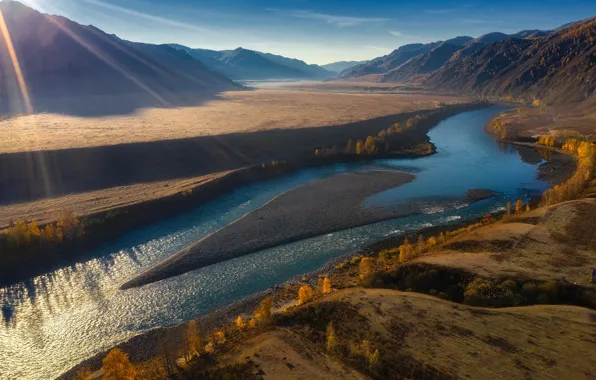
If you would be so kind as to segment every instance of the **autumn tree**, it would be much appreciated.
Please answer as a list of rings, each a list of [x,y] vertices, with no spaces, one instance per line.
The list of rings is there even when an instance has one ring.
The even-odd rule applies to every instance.
[[[506,216],[511,216],[511,202],[508,202],[506,206]]]
[[[419,254],[423,252],[426,248],[425,240],[423,236],[421,235],[419,235],[416,249]]]
[[[364,148],[364,142],[363,144],[362,140],[358,140],[355,148],[356,154],[360,155],[364,153],[365,149]]]
[[[522,200],[520,199],[521,200],[517,200],[515,206],[515,214],[522,214],[524,210],[524,205]]]
[[[413,256],[414,250],[407,237],[404,240],[403,244],[399,247],[399,253],[400,251],[399,258],[400,262],[404,262],[408,260]]]
[[[303,304],[309,301],[313,298],[313,294],[314,294],[313,288],[307,285],[302,285],[299,290],[298,295],[298,305]]]
[[[184,327],[182,334],[182,338],[184,357],[187,363],[191,360],[193,356],[201,354],[202,348],[202,341],[198,331],[196,319],[187,323]]]
[[[271,317],[272,313],[272,297],[268,297],[264,299],[259,303],[259,307],[256,313],[256,317],[258,320],[265,321],[269,319]]]
[[[102,369],[104,373],[101,380],[133,380],[136,375],[136,369],[130,362],[128,355],[123,353],[120,349],[116,348],[111,350],[103,360],[103,364]]]
[[[73,379],[74,380],[89,380],[92,378],[93,372],[89,367],[84,367],[80,369],[79,369]]]
[[[167,374],[171,376],[171,375],[175,374],[177,366],[176,363],[178,347],[175,334],[173,329],[165,329],[162,333],[158,343],[159,347],[160,356],[163,362],[163,367]]]
[[[361,260],[359,265],[360,277],[363,280],[367,278],[371,275],[373,270],[372,265],[372,260],[368,257],[363,257]]]
[[[248,325],[250,329],[255,329],[257,326],[257,320],[255,318],[251,318],[249,321]]]
[[[354,142],[354,140],[350,139],[347,144],[347,145],[346,149],[347,153],[356,153],[356,145]]]
[[[327,343],[327,351],[330,352],[336,352],[336,351],[339,347],[339,341],[334,329],[333,322],[330,322],[327,327],[326,333]]]
[[[332,292],[331,282],[328,277],[325,277],[323,281],[322,293],[324,294],[328,294]]]
[[[531,211],[531,208],[529,202],[526,206],[526,210],[524,211],[529,212]]]
[[[380,358],[380,353],[378,349],[376,349],[373,353],[368,356],[369,367],[374,367],[378,362]]]
[[[246,326],[246,323],[242,317],[243,316],[238,316],[236,320],[236,325],[239,329],[243,330]]]
[[[372,136],[368,136],[364,144],[364,150],[369,154],[374,154],[377,152],[376,141]]]

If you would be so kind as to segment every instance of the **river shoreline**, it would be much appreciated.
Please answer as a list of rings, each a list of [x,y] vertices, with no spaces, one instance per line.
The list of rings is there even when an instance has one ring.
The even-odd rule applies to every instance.
[[[391,152],[374,155],[337,154],[329,156],[315,156],[311,154],[288,161],[275,161],[234,170],[180,193],[139,203],[122,206],[96,213],[80,216],[85,225],[85,234],[82,238],[53,247],[22,252],[16,257],[17,262],[0,262],[0,286],[8,286],[37,275],[74,264],[81,260],[93,258],[90,251],[98,245],[117,238],[133,229],[143,227],[159,220],[177,215],[198,207],[240,186],[256,182],[279,177],[305,168],[386,158],[416,158],[435,154],[434,147],[432,151],[416,153],[406,152]],[[396,119],[401,120],[414,114],[420,114],[428,117],[413,130],[403,135],[412,144],[430,141],[426,133],[441,121],[457,114],[491,106],[486,103],[467,103],[459,105],[448,106],[435,110],[396,115]],[[389,125],[378,125],[378,131],[384,130]]]

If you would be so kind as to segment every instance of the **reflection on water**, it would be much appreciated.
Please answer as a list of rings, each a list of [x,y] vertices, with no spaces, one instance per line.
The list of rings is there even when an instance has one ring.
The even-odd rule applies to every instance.
[[[388,237],[430,226],[457,222],[503,208],[507,202],[525,195],[528,189],[543,190],[547,185],[535,180],[536,162],[530,150],[503,148],[483,131],[484,123],[503,108],[493,108],[461,114],[444,121],[429,134],[438,149],[438,154],[427,158],[407,160],[379,160],[374,162],[307,169],[282,178],[245,186],[193,211],[134,231],[97,249],[91,259],[0,290],[0,304],[3,322],[0,326],[0,378],[45,379],[54,377],[94,354],[143,331],[159,326],[177,324],[300,274],[314,270],[330,259]],[[417,203],[423,214],[333,233],[262,251],[207,267],[137,289],[122,292],[117,289],[123,282],[188,245],[262,205],[282,192],[309,181],[342,172],[380,169],[404,169],[417,174],[416,180],[404,186],[381,193],[367,200],[367,206]],[[486,188],[500,192],[499,196],[469,205],[463,195],[470,188]]]

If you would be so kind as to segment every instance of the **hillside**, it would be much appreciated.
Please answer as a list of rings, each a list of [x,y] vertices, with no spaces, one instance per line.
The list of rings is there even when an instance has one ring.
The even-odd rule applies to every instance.
[[[379,82],[394,82],[415,81],[415,78],[419,77],[425,74],[429,74],[443,66],[453,55],[453,54],[461,49],[462,45],[470,40],[469,38],[461,39],[458,45],[458,40],[452,41],[446,41],[430,51],[426,53],[410,59],[409,61],[383,75],[379,78]]]
[[[327,79],[335,74],[317,65],[310,65],[301,60],[240,48],[230,51],[219,51],[204,49],[196,49],[176,44],[168,44],[173,48],[184,51],[194,58],[200,61],[210,69],[221,73],[235,80],[274,79]]]
[[[544,37],[531,39],[508,39],[489,44],[472,55],[459,57],[451,61],[431,75],[425,84],[429,87],[469,92],[484,96],[508,96],[516,98],[532,99],[536,98],[551,103],[574,103],[584,101],[592,96],[596,87],[595,67],[596,63],[596,19],[592,18],[555,31]]]
[[[407,62],[409,59],[425,53],[440,45],[440,42],[432,42],[434,43],[422,44],[410,44],[402,46],[386,56],[376,58],[364,64],[353,67],[342,73],[342,78],[353,78],[373,74],[383,74]]]
[[[112,105],[120,111],[127,112],[137,106],[152,105],[165,106],[189,102],[187,94],[211,95],[220,91],[235,88],[230,80],[207,69],[204,65],[188,56],[165,46],[130,44],[91,26],[82,26],[63,17],[42,14],[18,2],[2,1],[0,5],[23,76],[23,80],[34,110],[47,110],[59,112],[101,112],[99,103],[93,106],[94,110],[85,109],[80,110],[76,101],[60,103],[57,99],[65,97],[73,99],[92,96],[118,95],[125,99]],[[2,53],[2,74],[6,79],[0,85],[0,96],[3,112],[24,112],[28,107],[22,99],[20,86],[9,54]],[[9,51],[3,38],[0,42],[0,51]]]

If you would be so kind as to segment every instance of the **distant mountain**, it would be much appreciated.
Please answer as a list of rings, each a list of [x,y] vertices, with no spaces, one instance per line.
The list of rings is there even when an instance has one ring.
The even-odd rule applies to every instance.
[[[320,66],[312,64],[310,65],[301,60],[290,58],[283,57],[283,56],[267,53],[257,52],[256,53],[261,55],[271,61],[275,63],[295,69],[300,71],[306,74],[314,79],[319,79],[317,78],[325,79],[333,76],[333,73]]]
[[[433,72],[442,66],[452,57],[454,53],[461,49],[464,44],[471,40],[471,37],[458,37],[454,39],[445,41],[435,48],[428,52],[412,58],[402,65],[390,71],[379,78],[379,82],[400,82],[413,79]]]
[[[439,41],[425,44],[420,43],[404,45],[385,56],[376,58],[362,65],[356,66],[342,73],[341,78],[351,78],[373,74],[384,74],[402,65],[412,58],[426,53],[437,47],[443,43],[443,41]],[[471,37],[456,37],[461,40],[454,39],[454,43],[459,45],[461,41],[471,40]]]
[[[174,44],[170,44],[169,46],[185,51],[194,58],[199,60],[212,70],[219,72],[235,80],[266,79],[325,79],[334,75],[334,74],[317,65],[310,65],[301,60],[240,48],[229,51],[218,51],[203,49],[190,48],[182,45]]]
[[[345,70],[349,69],[353,67],[367,63],[367,61],[338,61],[340,62],[336,62],[324,65],[321,65],[321,67],[331,72],[337,73],[338,74]]]
[[[24,79],[28,93],[35,108],[52,110],[57,98],[66,97],[74,99],[86,96],[109,95],[138,95],[130,102],[140,102],[140,98],[146,98],[156,105],[174,104],[190,93],[207,95],[235,87],[229,79],[208,69],[204,65],[187,54],[165,46],[134,44],[105,33],[96,27],[80,25],[63,17],[42,14],[18,2],[4,0],[0,5]],[[4,80],[0,81],[0,103],[4,112],[22,108],[20,97],[21,90],[4,40],[0,39],[1,62],[0,75]],[[93,102],[87,106],[93,108]]]
[[[472,55],[490,44],[511,38],[516,39],[534,39],[546,36],[552,31],[534,30],[524,30],[510,35],[504,33],[496,32],[485,34],[476,38],[461,36],[447,40],[425,44],[418,43],[405,45],[395,50],[391,54],[373,59],[367,63],[355,66],[341,73],[340,77],[345,79],[359,77],[372,74],[376,74],[377,81],[384,82],[406,82],[422,80],[428,74],[450,61],[455,60],[460,57]]]
[[[524,39],[509,38],[489,44],[468,56],[460,56],[450,61],[430,75],[424,85],[435,88],[477,94],[484,96],[509,96],[515,98],[531,99],[536,98],[552,103],[580,102],[589,99],[593,99],[596,88],[596,18],[591,18],[556,30],[543,37]]]

